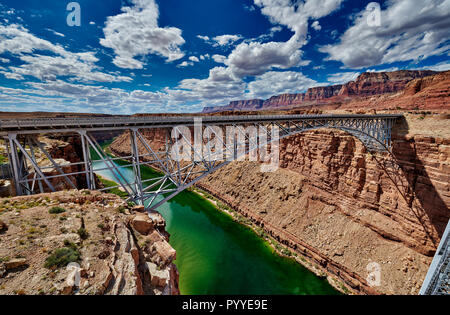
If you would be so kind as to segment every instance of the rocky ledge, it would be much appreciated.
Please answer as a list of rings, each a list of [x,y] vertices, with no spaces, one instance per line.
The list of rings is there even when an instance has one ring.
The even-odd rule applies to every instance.
[[[165,229],[165,220],[157,213],[146,214],[143,207],[128,204],[115,195],[86,190],[80,191],[73,190],[29,196],[0,199],[0,294],[23,294],[132,295],[141,295],[178,294],[178,272],[173,262],[177,253],[168,243],[169,236]]]

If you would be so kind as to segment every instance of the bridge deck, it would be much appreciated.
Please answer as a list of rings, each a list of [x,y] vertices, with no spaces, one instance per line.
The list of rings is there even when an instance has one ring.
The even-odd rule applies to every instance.
[[[85,118],[63,118],[17,119],[0,120],[0,135],[4,136],[9,133],[16,133],[27,134],[58,131],[71,131],[81,129],[87,129],[93,131],[98,130],[127,129],[131,127],[145,128],[172,127],[178,125],[193,125],[196,118],[201,118],[203,124],[212,125],[220,125],[234,123],[273,122],[282,122],[294,120],[316,120],[323,119],[328,120],[351,119],[359,120],[363,119],[382,119],[389,118],[396,119],[403,116],[399,114],[382,114],[380,115],[252,115],[230,116],[161,116],[135,117],[107,117]]]

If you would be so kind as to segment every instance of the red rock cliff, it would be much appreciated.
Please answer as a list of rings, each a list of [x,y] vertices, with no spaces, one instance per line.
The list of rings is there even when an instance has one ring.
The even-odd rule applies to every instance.
[[[404,90],[408,83],[414,80],[431,76],[437,73],[433,71],[416,71],[402,70],[391,72],[371,72],[363,73],[354,81],[349,82],[343,85],[338,85],[322,87],[316,87],[308,89],[306,93],[290,94],[284,94],[272,97],[264,101],[256,99],[230,102],[230,104],[222,107],[205,107],[203,113],[209,113],[223,111],[227,111],[258,110],[267,109],[290,108],[338,103],[348,102],[356,98],[361,98],[376,95],[391,94],[400,92]]]
[[[246,162],[233,163],[221,169],[201,182],[201,186],[220,198],[264,228],[269,233],[299,253],[310,259],[341,280],[355,292],[366,293],[405,294],[416,294],[425,276],[429,263],[449,218],[450,191],[449,187],[450,141],[438,138],[397,136],[394,146],[394,157],[383,154],[368,154],[362,144],[350,136],[334,131],[321,130],[287,138],[281,143],[280,169],[273,173],[260,173],[258,164]],[[366,267],[369,262],[377,262],[381,267],[383,277],[381,287],[370,288],[366,280],[368,273]],[[398,164],[392,164],[395,158]]]

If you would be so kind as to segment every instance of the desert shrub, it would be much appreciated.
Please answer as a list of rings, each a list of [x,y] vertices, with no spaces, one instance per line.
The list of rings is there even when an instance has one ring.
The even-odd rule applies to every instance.
[[[77,247],[74,243],[69,241],[70,240],[65,239],[67,240],[64,240],[64,246],[69,247],[67,248],[71,248],[75,250],[77,249]]]
[[[83,240],[87,239],[89,236],[89,234],[85,228],[80,228],[77,230],[77,234],[81,237],[80,238]]]
[[[59,268],[67,266],[70,263],[79,261],[81,255],[76,246],[76,245],[68,241],[65,241],[65,247],[54,250],[51,254],[46,260],[44,266],[49,269],[55,267]]]
[[[64,208],[57,206],[53,207],[49,210],[50,215],[51,214],[57,214],[62,213],[66,211]]]

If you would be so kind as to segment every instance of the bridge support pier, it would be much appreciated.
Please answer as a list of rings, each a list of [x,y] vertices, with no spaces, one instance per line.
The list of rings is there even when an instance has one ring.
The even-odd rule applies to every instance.
[[[90,152],[88,143],[86,139],[86,131],[82,129],[79,133],[81,140],[82,151],[83,157],[84,166],[86,181],[87,188],[91,190],[95,190],[96,188],[95,177],[93,170],[91,154]]]
[[[135,179],[135,189],[136,193],[135,202],[141,205],[144,205],[143,187],[141,173],[140,158],[138,146],[137,135],[138,130],[133,128],[130,132],[131,148],[132,156],[131,161],[132,159],[133,168]]]
[[[20,164],[17,147],[15,142],[17,135],[15,134],[11,134],[8,136],[9,142],[9,148],[10,155],[9,157],[13,172],[13,183],[14,181],[15,190],[17,195],[22,195],[22,188],[20,184],[20,179],[22,176],[19,166]]]

